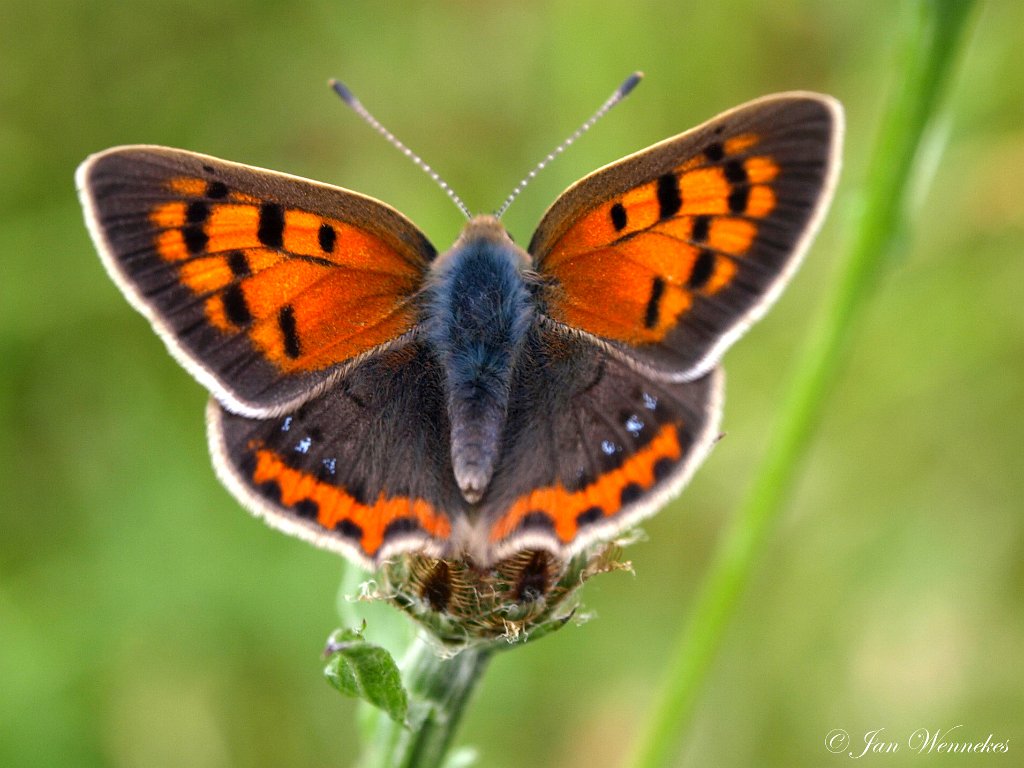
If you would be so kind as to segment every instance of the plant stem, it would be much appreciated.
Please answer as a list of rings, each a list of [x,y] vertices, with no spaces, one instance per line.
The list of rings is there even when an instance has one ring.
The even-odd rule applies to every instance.
[[[403,664],[403,675],[410,699],[407,727],[400,725],[381,715],[377,715],[373,741],[367,748],[362,764],[363,768],[439,768],[443,763],[468,700],[481,679],[493,652],[488,646],[468,647],[452,657],[444,658],[439,656],[435,647],[418,634]]]
[[[757,559],[789,495],[831,389],[841,369],[851,337],[887,261],[902,236],[908,186],[922,138],[934,114],[972,8],[974,0],[924,0],[918,4],[918,17],[905,42],[894,91],[884,114],[878,144],[869,166],[866,187],[859,205],[860,216],[833,295],[802,354],[781,410],[779,425],[739,512],[725,533],[714,556],[687,623],[677,641],[664,690],[642,734],[631,765],[637,768],[661,768],[669,764],[693,715],[696,701],[730,620],[735,613]]]

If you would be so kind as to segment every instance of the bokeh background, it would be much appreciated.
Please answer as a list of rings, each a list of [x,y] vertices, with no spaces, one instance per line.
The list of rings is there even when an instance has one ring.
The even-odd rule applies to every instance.
[[[808,260],[777,308],[727,355],[728,389],[724,438],[683,497],[645,525],[648,540],[628,550],[637,573],[597,577],[584,591],[592,621],[495,659],[459,736],[489,766],[619,766],[661,683],[672,639],[683,622],[722,526],[734,512],[772,429],[791,363],[835,275],[884,101],[894,82],[897,43],[916,15],[905,3],[592,2],[104,2],[0,0],[0,764],[7,766],[347,766],[358,754],[355,707],[321,680],[319,651],[334,626],[342,562],[250,519],[218,484],[207,461],[202,416],[205,397],[104,274],[83,226],[71,176],[88,153],[121,143],[160,143],[325,180],[379,197],[408,214],[441,247],[455,238],[463,219],[431,182],[343,107],[324,84],[330,76],[343,78],[392,130],[436,167],[476,211],[495,208],[520,177],[636,68],[648,76],[632,97],[533,183],[505,218],[521,243],[558,192],[584,173],[755,96],[796,87],[834,93],[848,108],[846,163],[834,209]],[[1024,173],[1024,3],[983,2],[945,100],[945,117],[930,143],[912,229],[869,310],[787,512],[765,551],[714,670],[678,766],[838,765],[849,759],[825,752],[825,733],[843,727],[857,739],[874,728],[902,741],[916,728],[947,729],[972,739],[1010,740],[1011,754],[987,758],[994,765],[1020,764],[1024,748]],[[904,751],[875,759],[888,765],[973,765],[985,758],[923,757]]]

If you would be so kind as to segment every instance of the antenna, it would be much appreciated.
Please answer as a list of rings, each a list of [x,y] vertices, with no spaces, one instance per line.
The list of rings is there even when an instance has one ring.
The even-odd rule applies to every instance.
[[[430,176],[469,220],[472,216],[467,206],[448,184],[424,161],[383,126],[361,103],[347,86],[337,80],[333,79],[329,81],[331,87],[349,107],[353,109],[357,114],[392,145],[400,151],[418,167]]]
[[[500,219],[515,199],[538,174],[544,168],[585,133],[601,118],[630,93],[643,78],[643,73],[638,71],[631,74],[599,108],[592,116],[588,119],[573,133],[543,159],[520,181],[495,214],[496,218]]]

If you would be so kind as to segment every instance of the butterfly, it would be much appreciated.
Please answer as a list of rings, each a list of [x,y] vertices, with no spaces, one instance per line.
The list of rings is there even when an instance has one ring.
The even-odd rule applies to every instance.
[[[534,549],[564,560],[637,524],[679,492],[717,440],[723,388],[721,354],[771,305],[795,271],[829,204],[838,171],[843,110],[831,96],[796,92],[768,96],[730,110],[700,126],[610,164],[571,186],[549,207],[526,249],[514,242],[496,215],[473,215],[454,244],[441,254],[405,216],[376,199],[333,186],[181,150],[146,145],[117,147],[89,157],[75,175],[88,227],[108,273],[189,372],[212,393],[207,410],[209,445],[218,476],[243,505],[273,526],[373,568],[404,552],[487,566]]]

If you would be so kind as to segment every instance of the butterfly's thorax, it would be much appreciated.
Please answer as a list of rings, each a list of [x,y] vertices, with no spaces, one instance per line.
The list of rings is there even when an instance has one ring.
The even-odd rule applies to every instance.
[[[513,369],[536,313],[524,272],[530,265],[530,256],[512,242],[503,226],[493,216],[479,216],[470,221],[452,248],[437,258],[430,271],[422,320],[426,338],[443,367],[446,381],[447,407],[451,430],[451,461],[456,479],[465,499],[473,504],[481,499],[494,472],[506,420]]]

